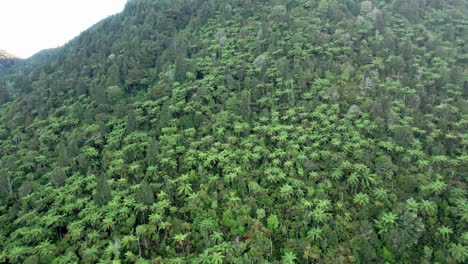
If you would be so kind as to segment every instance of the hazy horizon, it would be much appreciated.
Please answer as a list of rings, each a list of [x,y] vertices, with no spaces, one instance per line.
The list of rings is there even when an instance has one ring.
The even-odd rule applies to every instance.
[[[59,0],[44,0],[40,1],[22,0],[5,0],[0,2],[0,9],[5,10],[0,18],[0,49],[22,58],[27,58],[42,50],[62,46],[88,28],[107,17],[122,11],[127,0],[71,0],[67,1]]]

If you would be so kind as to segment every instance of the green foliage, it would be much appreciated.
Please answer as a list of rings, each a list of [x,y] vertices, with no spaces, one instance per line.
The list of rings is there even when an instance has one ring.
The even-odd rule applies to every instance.
[[[129,0],[124,11],[97,24],[61,48],[42,52],[0,73],[0,263],[416,263],[466,263],[468,208],[466,193],[467,146],[466,30],[462,27],[468,13],[464,1],[324,1],[283,1]]]

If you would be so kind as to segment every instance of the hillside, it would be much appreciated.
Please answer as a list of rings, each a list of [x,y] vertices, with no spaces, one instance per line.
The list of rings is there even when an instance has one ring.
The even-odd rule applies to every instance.
[[[343,0],[129,0],[123,12],[103,20],[62,47],[41,52],[0,73],[0,263],[394,263],[465,263],[468,259],[468,209],[466,180],[468,176],[468,135],[467,2],[462,0]]]
[[[3,71],[9,68],[14,65],[14,64],[20,60],[21,59],[5,51],[0,49],[0,74],[2,74],[2,70]]]

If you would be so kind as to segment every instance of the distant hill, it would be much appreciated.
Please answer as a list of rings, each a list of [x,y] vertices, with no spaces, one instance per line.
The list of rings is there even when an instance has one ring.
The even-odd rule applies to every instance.
[[[3,50],[0,50],[0,60],[6,60],[10,59],[15,60],[21,59],[20,58]]]
[[[11,66],[20,60],[21,60],[20,58],[7,52],[3,50],[0,50],[0,71],[2,67],[3,68],[7,68]]]

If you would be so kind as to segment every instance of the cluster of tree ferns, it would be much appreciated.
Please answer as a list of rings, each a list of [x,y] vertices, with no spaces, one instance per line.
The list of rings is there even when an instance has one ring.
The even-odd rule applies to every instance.
[[[123,12],[103,20],[61,48],[45,51],[12,67],[0,76],[0,263],[411,263],[465,263],[468,259],[468,208],[466,180],[468,173],[468,83],[467,6],[464,0],[130,0]]]

